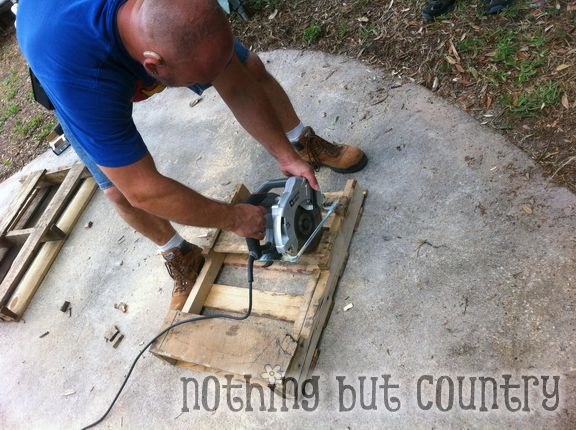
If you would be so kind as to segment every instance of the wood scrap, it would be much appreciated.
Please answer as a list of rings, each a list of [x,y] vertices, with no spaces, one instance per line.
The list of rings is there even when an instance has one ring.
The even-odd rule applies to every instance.
[[[123,334],[119,334],[116,338],[113,343],[113,348],[118,348],[118,347],[124,338],[124,336]]]

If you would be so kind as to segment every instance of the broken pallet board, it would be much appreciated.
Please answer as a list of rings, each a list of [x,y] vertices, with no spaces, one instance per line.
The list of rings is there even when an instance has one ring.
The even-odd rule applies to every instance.
[[[1,242],[5,255],[10,256],[2,261],[0,291],[0,320],[11,321],[20,319],[73,227],[97,188],[95,181],[90,177],[82,163],[77,163],[71,167],[48,173],[44,171],[34,172],[26,178],[20,191],[0,222]]]
[[[175,365],[221,375],[231,375],[242,381],[249,375],[253,383],[268,384],[265,372],[266,366],[279,366],[286,377],[292,377],[300,384],[308,375],[317,354],[317,346],[333,305],[333,298],[338,281],[345,268],[350,243],[361,214],[366,192],[360,189],[355,180],[350,180],[343,191],[326,194],[326,200],[338,201],[338,208],[326,224],[318,248],[295,263],[276,263],[265,269],[258,261],[254,268],[253,313],[247,320],[214,319],[181,325],[167,333],[154,344],[151,350],[157,356]],[[207,261],[182,311],[170,311],[163,326],[202,314],[224,313],[243,314],[248,306],[248,289],[241,277],[235,284],[227,284],[219,280],[225,276],[225,271],[244,271],[247,263],[247,250],[245,241],[229,232],[216,232],[209,248],[205,250]],[[231,203],[243,201],[249,193],[244,187],[239,185]],[[278,292],[279,285],[286,287]],[[294,384],[287,384],[288,390]]]

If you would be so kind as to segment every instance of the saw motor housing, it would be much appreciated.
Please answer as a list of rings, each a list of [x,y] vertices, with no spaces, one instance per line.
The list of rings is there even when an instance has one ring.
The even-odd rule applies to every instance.
[[[320,240],[320,235],[316,228],[322,221],[323,194],[311,187],[306,179],[302,177],[290,177],[268,181],[247,199],[246,203],[262,206],[267,209],[264,245],[255,239],[246,239],[250,253],[256,260],[267,261],[276,261],[296,256],[306,244],[306,251],[311,251],[316,248]],[[277,194],[269,191],[283,187],[283,193]]]

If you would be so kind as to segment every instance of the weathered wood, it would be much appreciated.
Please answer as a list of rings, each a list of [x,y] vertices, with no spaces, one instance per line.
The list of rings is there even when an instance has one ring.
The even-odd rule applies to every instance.
[[[2,248],[1,252],[2,256],[0,263],[0,282],[2,281],[8,272],[18,254],[20,247],[10,244],[10,248]]]
[[[72,167],[56,193],[50,202],[33,233],[29,235],[7,274],[0,285],[0,307],[4,307],[8,301],[10,297],[31,261],[41,245],[41,240],[46,234],[56,219],[61,213],[71,193],[77,187],[84,169],[84,164],[78,163]]]
[[[345,267],[352,235],[358,221],[365,196],[354,181],[348,181],[344,192],[330,193],[328,199],[338,199],[338,210],[332,217],[318,249],[293,266],[275,264],[269,268],[259,268],[254,271],[266,274],[274,279],[281,274],[292,287],[296,278],[306,276],[308,280],[302,295],[271,292],[272,283],[267,287],[258,283],[257,272],[254,278],[258,288],[253,291],[253,315],[244,321],[214,320],[181,326],[168,333],[153,346],[152,352],[173,364],[222,375],[231,374],[238,378],[248,374],[256,378],[256,382],[266,384],[265,378],[257,380],[266,365],[277,366],[300,382],[307,376],[317,352],[317,347],[333,306],[336,287]],[[228,277],[235,285],[233,268],[220,274],[221,284],[214,284],[217,273],[211,284],[203,287],[207,294],[195,303],[196,313],[175,312],[169,315],[166,324],[194,316],[202,310],[202,305],[206,310],[227,311],[239,314],[245,312],[248,304],[248,290],[244,287],[222,285]],[[223,256],[216,266],[224,264],[235,267],[244,267],[247,263],[246,246],[243,240],[223,232],[215,241],[209,255]]]
[[[208,296],[211,287],[219,273],[226,255],[214,251],[214,249],[210,249],[205,257],[206,261],[197,279],[193,289],[181,311],[188,313],[200,313],[207,296]],[[237,204],[247,199],[250,194],[244,185],[240,184],[236,188],[230,200],[230,204]],[[219,230],[214,233],[215,241],[223,233]]]
[[[254,378],[260,378],[265,369],[265,364],[278,365],[285,369],[296,348],[296,342],[289,337],[291,323],[254,316],[247,320],[239,321],[224,319],[213,319],[186,324],[173,329],[160,339],[152,349],[153,353],[178,362],[185,362],[200,366],[216,371],[221,371],[241,377],[248,374]],[[171,323],[198,316],[177,311],[170,311],[167,321]]]
[[[9,228],[9,230],[18,230],[33,226],[28,224],[33,218],[37,216],[37,213],[44,201],[50,193],[51,190],[48,186],[43,188],[38,188],[33,191],[29,199],[22,208],[19,214]]]
[[[310,313],[311,301],[314,294],[321,275],[321,271],[317,268],[311,275],[308,281],[307,286],[305,292],[303,296],[303,304],[301,307],[299,314],[294,323],[292,330],[291,336],[296,339],[298,339],[303,328],[306,318]]]
[[[24,182],[15,199],[12,201],[0,222],[0,236],[3,236],[7,231],[9,227],[17,217],[22,207],[28,199],[30,194],[37,186],[40,179],[45,172],[45,170],[39,170],[41,171],[34,172],[29,175]]]
[[[253,300],[252,315],[273,318],[285,321],[295,321],[298,315],[302,303],[303,297],[253,289]],[[242,313],[247,312],[248,302],[248,289],[246,288],[215,284],[214,283],[204,304],[205,308]]]
[[[318,315],[325,300],[330,274],[326,271],[321,271],[320,276],[317,282],[311,298],[310,299],[301,325],[299,328],[295,325],[293,328],[292,336],[298,341],[298,347],[289,365],[286,369],[286,376],[295,378],[296,380],[300,380],[300,376],[305,372],[304,365],[309,349],[312,347],[311,342],[313,340],[311,334],[318,325]]]
[[[58,168],[45,171],[37,186],[39,188],[50,187],[62,183],[69,171],[71,167],[58,167]],[[85,168],[81,175],[81,179],[87,178],[91,176],[88,170]],[[20,182],[25,182],[28,178],[27,176],[20,179]]]
[[[15,244],[23,244],[30,235],[35,232],[36,228],[32,227],[33,228],[29,228],[18,230],[14,230],[10,231],[5,235],[5,239]],[[39,239],[41,243],[48,241],[52,241],[65,240],[66,234],[59,229],[56,225],[52,225],[43,237]]]
[[[183,311],[189,313],[200,313],[212,286],[222,266],[225,256],[225,254],[218,253],[211,251],[206,258],[205,263],[186,302],[183,307]]]
[[[33,297],[53,263],[64,243],[64,240],[44,243],[40,249],[34,260],[20,281],[17,287],[12,294],[7,306],[1,310],[2,314],[6,308],[19,318],[21,317],[31,301]],[[84,180],[82,184],[60,217],[56,225],[65,235],[70,234],[93,195],[97,189],[97,185],[94,179],[90,177]]]
[[[245,255],[247,252],[247,248],[245,240],[229,232],[223,232],[216,242],[213,248],[215,252],[230,254],[234,254]],[[300,258],[297,263],[301,265],[310,266],[316,265],[320,256],[325,252],[327,239],[329,241],[329,236],[323,230],[321,240],[316,250],[303,254]],[[295,263],[273,263],[276,264],[285,264],[289,265]]]
[[[327,270],[322,270],[321,275],[316,287],[301,330],[297,338],[299,346],[287,371],[287,375],[294,377],[299,380],[307,375],[308,369],[333,303],[333,297],[338,281],[344,270],[348,255],[348,250],[354,230],[357,225],[357,220],[364,202],[365,193],[357,187],[356,181],[348,181],[345,192],[349,197],[349,204],[343,215],[336,215],[342,219],[332,243],[331,252],[327,261]]]
[[[274,262],[271,266],[263,267],[263,262],[255,262],[255,270],[274,271],[303,274],[310,274],[317,268],[317,264],[307,264],[306,261],[310,259],[303,258],[297,263]],[[246,268],[248,261],[248,256],[240,254],[227,254],[223,264],[228,266]]]

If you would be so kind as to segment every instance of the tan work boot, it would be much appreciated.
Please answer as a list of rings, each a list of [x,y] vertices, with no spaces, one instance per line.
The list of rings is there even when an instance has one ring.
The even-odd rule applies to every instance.
[[[204,258],[202,255],[202,249],[195,245],[189,244],[192,248],[184,254],[180,248],[174,248],[168,251],[162,253],[165,260],[165,265],[169,274],[174,281],[174,288],[172,293],[172,297],[170,305],[170,310],[181,310],[183,307],[193,287],[204,263]]]
[[[360,148],[354,146],[331,143],[316,135],[311,127],[305,127],[300,137],[298,142],[293,144],[300,157],[311,164],[317,171],[320,166],[324,165],[339,173],[352,173],[363,169],[369,160]]]

